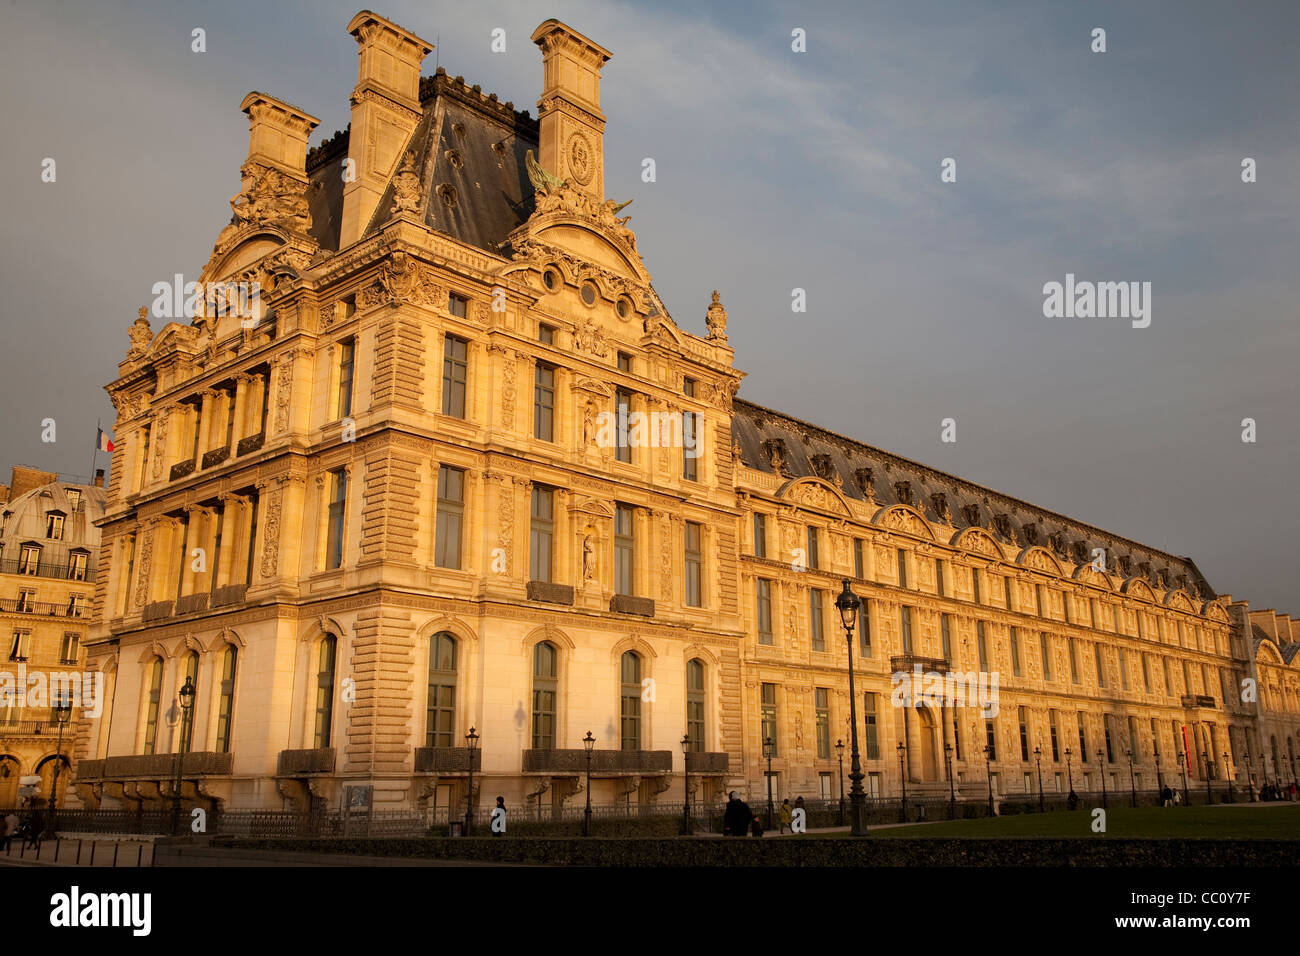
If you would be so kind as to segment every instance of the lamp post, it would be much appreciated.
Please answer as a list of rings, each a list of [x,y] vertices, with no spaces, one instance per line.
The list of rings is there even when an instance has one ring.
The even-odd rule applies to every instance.
[[[945,742],[944,748],[947,773],[950,785],[950,819],[955,819],[955,786],[952,773],[951,758],[953,749],[950,743]]]
[[[689,735],[684,735],[681,742],[684,762],[684,783],[685,787],[684,802],[683,835],[690,836],[692,831],[689,796],[689,762],[690,742]]]
[[[1105,774],[1103,759],[1104,757],[1104,751],[1099,748],[1097,754],[1099,769],[1099,775],[1102,784],[1103,804],[1103,808],[1108,808]]]
[[[1223,752],[1224,759],[1225,775],[1227,783],[1227,803],[1235,803],[1233,783],[1233,778],[1230,763],[1230,755],[1228,751]]]
[[[1248,734],[1243,734],[1245,741],[1246,764],[1248,773],[1248,796],[1249,802],[1255,802],[1255,793],[1253,781],[1253,759],[1250,751]]]
[[[188,676],[178,694],[182,711],[180,729],[180,738],[177,756],[171,831],[173,835],[180,835],[180,820],[183,761],[189,743],[187,731],[195,696],[195,690],[192,677]]]
[[[771,738],[763,738],[763,753],[767,761],[767,829],[772,829],[773,813],[772,774],[771,766],[775,748],[775,741]]]
[[[905,823],[907,818],[906,813],[907,802],[906,801],[906,786],[905,759],[906,747],[903,742],[899,742],[896,749],[899,757],[900,769],[901,792],[900,815],[900,822]]]
[[[1205,762],[1205,778],[1207,793],[1207,806],[1212,804],[1211,775],[1211,766],[1207,747],[1207,751],[1203,751],[1202,757]]]
[[[479,742],[479,736],[472,726],[466,736],[468,755],[468,769],[467,808],[465,820],[465,834],[467,838],[471,833],[473,821],[473,784],[474,758]]]
[[[1068,746],[1064,751],[1067,758],[1067,773],[1068,777],[1069,791],[1073,794],[1072,771],[1072,750]]]
[[[56,751],[50,800],[51,811],[49,829],[53,832],[56,828],[58,804],[57,800],[58,784],[63,759],[61,749],[63,731],[71,716],[72,706],[69,696],[65,693],[61,692],[54,709],[54,714],[58,729],[58,740]]]
[[[583,740],[586,757],[586,801],[583,824],[583,837],[589,837],[591,825],[591,763],[595,739],[589,730]]]
[[[1045,812],[1044,797],[1042,785],[1041,766],[1041,748],[1036,745],[1033,752],[1036,760],[1039,797],[1039,807],[1040,813]]]
[[[991,764],[992,748],[987,745],[983,749],[986,756],[986,777],[988,785],[988,808],[990,817],[994,815],[994,804],[993,791],[991,777]]]
[[[1130,772],[1131,802],[1132,807],[1137,807],[1134,770],[1132,749],[1127,749],[1126,754],[1128,760]]]
[[[853,659],[852,655],[853,637],[861,601],[850,589],[849,581],[846,577],[842,582],[842,592],[836,597],[835,605],[841,616],[841,622],[845,630],[848,653],[848,669],[850,700],[851,742],[850,803],[851,807],[850,824],[851,835],[862,836],[867,834],[864,812],[865,796],[862,786],[863,774],[861,769],[856,714],[856,694],[854,686]]]
[[[1190,798],[1187,781],[1187,762],[1185,753],[1181,749],[1177,752],[1183,784],[1184,804],[1190,806]]]
[[[844,750],[844,744],[842,739],[838,739],[835,745],[839,766],[839,779],[840,787],[839,810],[839,825],[843,827],[845,815],[844,786],[843,756]]]
[[[1160,753],[1158,749],[1158,744],[1153,743],[1153,750],[1157,773],[1157,788],[1163,795],[1163,783],[1161,767]]]

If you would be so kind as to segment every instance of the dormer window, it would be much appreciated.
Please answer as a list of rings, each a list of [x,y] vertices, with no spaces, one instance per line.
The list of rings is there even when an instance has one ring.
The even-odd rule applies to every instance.
[[[80,511],[82,496],[80,489],[69,489],[65,489],[68,496],[71,511],[74,513]]]
[[[62,540],[64,531],[65,515],[61,512],[53,511],[46,514],[46,537],[53,540]]]
[[[37,576],[42,549],[39,545],[31,544],[26,544],[21,547],[19,563],[19,574]]]

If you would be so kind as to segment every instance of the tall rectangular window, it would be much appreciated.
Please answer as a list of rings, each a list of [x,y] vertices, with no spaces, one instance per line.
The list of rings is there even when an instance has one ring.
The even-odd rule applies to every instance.
[[[1010,648],[1013,671],[1013,675],[1018,677],[1022,675],[1022,671],[1020,659],[1020,629],[1014,626],[1010,628]]]
[[[461,547],[464,504],[464,474],[462,470],[443,465],[439,467],[437,493],[437,510],[435,530],[435,564],[440,567],[457,569],[461,568]]]
[[[554,532],[553,489],[546,487],[534,485],[530,505],[530,576],[532,580],[540,582],[552,582],[552,549]]]
[[[899,588],[904,588],[908,587],[908,583],[906,553],[901,547],[897,551],[897,580]]]
[[[684,480],[693,481],[698,481],[698,461],[699,449],[697,443],[697,430],[695,413],[687,411],[682,413],[682,441],[683,445],[682,476]]]
[[[1144,691],[1150,694],[1151,688],[1149,661],[1149,655],[1145,653],[1141,653],[1141,662]]]
[[[634,558],[635,552],[634,529],[634,510],[629,506],[620,504],[616,506],[614,534],[615,560],[615,589],[617,594],[628,595],[634,594]]]
[[[141,449],[140,468],[138,479],[138,486],[142,487],[147,483],[152,426],[147,426],[143,430]]]
[[[1006,609],[1011,610],[1013,606],[1012,593],[1012,584],[1010,576],[1003,577],[1004,591],[1004,600]]]
[[[1079,684],[1080,680],[1078,666],[1076,639],[1071,635],[1068,639],[1068,649],[1071,677],[1072,684]]]
[[[825,594],[823,590],[815,588],[809,588],[809,629],[811,645],[814,651],[826,651],[826,646],[823,625],[823,609]]]
[[[1060,757],[1059,752],[1059,748],[1057,722],[1057,711],[1054,709],[1049,709],[1049,727],[1051,750],[1052,758],[1053,762],[1059,762]]]
[[[1044,632],[1040,632],[1040,652],[1042,663],[1044,680],[1049,681],[1054,680],[1053,673],[1050,640],[1048,634]]]
[[[353,389],[355,357],[355,339],[348,339],[339,343],[340,356],[339,363],[338,390],[336,400],[337,418],[344,418],[350,416],[352,411]],[[233,414],[230,421],[233,425]]]
[[[1043,584],[1035,584],[1036,593],[1037,613],[1040,618],[1045,618],[1049,616],[1050,612],[1050,605]]]
[[[854,574],[857,579],[862,579],[865,577],[864,570],[864,557],[863,540],[856,537],[853,541]]]
[[[976,626],[977,628],[977,645],[979,666],[982,671],[988,671],[989,663],[985,626],[984,621],[978,621]]]
[[[873,692],[868,692],[864,695],[865,735],[865,758],[871,760],[880,759],[877,704],[877,694]]]
[[[873,654],[871,631],[870,600],[865,597],[861,599],[858,617],[860,653],[864,659],[872,658]]]
[[[756,558],[767,558],[766,539],[767,535],[765,514],[754,512],[753,517],[753,553]]]
[[[902,653],[911,655],[913,646],[912,637],[912,608],[905,605],[900,608],[900,621],[902,644]]]
[[[618,389],[615,394],[616,414],[616,461],[627,463],[632,463],[632,450],[628,435],[631,398],[630,393],[622,389]]]
[[[466,403],[468,342],[455,336],[446,335],[444,341],[444,355],[442,401],[442,413],[456,418],[464,419],[466,415]]]
[[[942,597],[946,595],[945,576],[946,578],[946,562],[942,559],[935,558],[935,570],[936,592],[938,596]]]
[[[819,544],[818,529],[814,527],[808,527],[807,532],[807,549],[806,560],[808,569],[819,569]]]
[[[1129,682],[1126,656],[1124,648],[1120,647],[1118,650],[1118,663],[1120,672],[1122,688],[1127,691],[1129,688]]]
[[[978,568],[972,568],[971,571],[973,602],[977,604],[982,603],[980,580],[980,573]]]
[[[773,645],[771,602],[771,580],[759,578],[756,581],[756,617],[758,637],[758,643],[765,645]]]
[[[1018,709],[1019,736],[1022,761],[1028,761],[1029,757],[1028,739],[1028,723],[1027,708],[1021,705]]]
[[[997,760],[997,751],[995,725],[993,720],[986,720],[986,747],[989,761]]]
[[[1077,712],[1077,728],[1081,760],[1084,764],[1088,762],[1088,746],[1084,714],[1081,712]]]
[[[685,602],[687,606],[701,607],[703,603],[702,586],[703,581],[702,568],[702,526],[698,523],[687,521],[684,526],[685,590]]]
[[[1138,745],[1138,736],[1136,718],[1132,716],[1128,716],[1128,723],[1129,741],[1128,748],[1136,762],[1140,760],[1140,753]]]
[[[1110,723],[1110,715],[1103,714],[1102,718],[1104,734],[1106,758],[1108,763],[1114,763],[1114,753]]]
[[[829,759],[831,752],[829,688],[815,688],[815,708],[817,757],[821,759]]]
[[[330,472],[328,476],[329,498],[327,520],[326,569],[334,569],[342,565],[347,488],[347,478],[345,469],[337,469]]]
[[[534,438],[551,443],[554,439],[555,368],[539,363],[535,367],[534,422]]]
[[[1170,668],[1170,659],[1166,656],[1162,658],[1162,664],[1165,692],[1167,696],[1174,696],[1174,684]]]
[[[761,726],[764,743],[770,741],[770,745],[765,743],[765,748],[770,747],[771,756],[778,756],[777,711],[777,703],[776,699],[777,685],[772,683],[762,683],[761,688]]]
[[[455,293],[449,293],[448,298],[448,312],[453,316],[460,318],[465,318],[467,313],[468,299]]]
[[[1102,688],[1106,687],[1105,671],[1103,663],[1102,652],[1101,646],[1099,642],[1094,642],[1094,652],[1098,686]]]
[[[945,613],[941,615],[941,643],[943,658],[947,661],[952,662],[951,623],[951,616]]]

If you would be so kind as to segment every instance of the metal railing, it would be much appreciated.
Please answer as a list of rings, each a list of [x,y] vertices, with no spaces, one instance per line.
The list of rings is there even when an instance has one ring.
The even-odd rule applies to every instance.
[[[74,605],[66,603],[38,602],[17,598],[0,599],[0,611],[12,613],[24,613],[28,614],[82,619],[87,616],[87,605]]]
[[[12,574],[90,582],[95,581],[95,572],[93,567],[75,568],[69,563],[55,564],[51,562],[39,561],[34,563],[20,559],[0,559],[0,574]]]

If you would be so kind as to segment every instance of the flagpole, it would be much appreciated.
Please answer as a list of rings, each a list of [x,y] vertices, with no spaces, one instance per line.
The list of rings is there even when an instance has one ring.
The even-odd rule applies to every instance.
[[[97,429],[94,444],[94,451],[92,455],[92,468],[89,477],[89,484],[93,486],[94,482],[95,468],[97,464],[97,456],[100,439],[100,434],[102,427],[102,420],[97,417]]]

